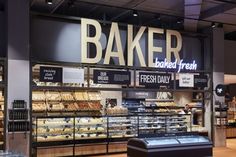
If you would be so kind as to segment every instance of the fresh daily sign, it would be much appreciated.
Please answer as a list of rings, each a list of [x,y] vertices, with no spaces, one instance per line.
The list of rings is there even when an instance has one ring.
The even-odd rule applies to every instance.
[[[171,74],[166,74],[154,73],[140,72],[139,75],[139,85],[143,85],[151,87],[170,86],[171,84]]]
[[[95,64],[103,62],[103,64],[110,64],[111,60],[114,59],[118,60],[119,65],[124,66],[134,66],[134,58],[138,57],[137,58],[138,63],[139,62],[141,67],[154,67],[172,69],[174,68],[176,63],[176,69],[181,70],[195,70],[198,68],[194,60],[193,63],[185,63],[180,57],[179,53],[182,48],[182,39],[181,35],[178,31],[172,30],[166,30],[159,28],[148,27],[144,26],[140,27],[138,31],[134,30],[134,25],[127,25],[127,56],[124,56],[124,52],[122,48],[124,45],[122,46],[120,30],[117,22],[111,22],[110,30],[106,47],[105,54],[103,59],[101,38],[102,34],[102,29],[101,24],[97,21],[92,19],[88,19],[82,18],[81,21],[81,59],[82,63],[88,63]],[[157,56],[154,54],[159,54],[164,53],[163,50],[164,48],[160,46],[153,46],[157,45],[154,41],[154,35],[165,35],[166,41],[166,50],[165,54],[166,58],[165,65],[167,66],[158,66],[159,60],[155,60],[154,56]],[[148,36],[147,45],[148,49],[147,51],[147,55],[144,56],[144,52],[142,51],[140,43],[140,39],[144,36],[145,30]],[[94,45],[96,49],[96,53],[91,58],[89,51],[89,46],[90,44]],[[93,36],[88,35],[92,33],[89,33],[92,27],[94,31]],[[175,58],[176,62],[171,62],[171,58]],[[113,47],[117,47],[114,51]],[[174,41],[176,46],[173,46]],[[135,31],[136,35],[133,35]],[[147,59],[144,57],[147,56]]]

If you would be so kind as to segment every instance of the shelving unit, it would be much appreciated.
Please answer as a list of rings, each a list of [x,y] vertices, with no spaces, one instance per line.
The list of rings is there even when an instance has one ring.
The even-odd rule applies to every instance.
[[[26,134],[29,130],[29,109],[28,109],[25,101],[23,100],[14,100],[14,102],[12,104],[12,109],[8,109],[9,114],[8,123],[8,132],[10,133],[23,132],[24,132],[26,136]]]
[[[227,125],[226,137],[229,138],[235,138],[236,136],[236,103],[234,102],[228,102],[228,106],[229,110],[228,108],[227,118],[228,126]]]
[[[6,107],[6,97],[5,99],[6,94],[5,94],[7,89],[6,86],[6,81],[5,83],[6,78],[5,78],[6,76],[5,71],[6,71],[5,67],[6,69],[5,63],[5,59],[0,58],[0,150],[4,150],[5,148],[5,144],[6,136],[5,134],[6,130],[5,126],[6,122],[5,115],[6,115],[5,111]]]
[[[214,112],[215,118],[215,126],[220,127],[226,127],[227,125],[227,114],[228,108],[226,104],[222,102],[217,101],[215,105],[215,114]]]
[[[44,119],[58,118],[62,120],[69,118],[70,124],[66,123],[56,124],[50,127],[42,124],[38,125],[38,122],[33,122],[32,127],[33,128],[31,141],[34,155],[39,151],[43,151],[43,148],[56,146],[63,148],[68,146],[71,154],[69,155],[88,155],[88,153],[97,154],[114,152],[113,147],[120,151],[126,151],[124,148],[129,138],[143,136],[155,136],[164,133],[184,133],[192,131],[192,119],[191,115],[186,115],[178,114],[177,110],[183,110],[184,106],[174,105],[157,105],[161,103],[173,103],[173,99],[167,100],[155,100],[157,104],[149,106],[145,102],[140,102],[134,106],[123,105],[127,110],[143,108],[145,112],[131,112],[121,115],[112,115],[117,112],[111,112],[108,116],[104,110],[104,106],[96,109],[86,109],[82,110],[78,106],[73,109],[68,109],[67,104],[74,103],[92,103],[96,102],[101,104],[101,100],[81,99],[75,99],[75,92],[82,92],[87,93],[94,92],[98,94],[102,91],[112,91],[127,92],[131,91],[154,92],[195,92],[210,93],[212,92],[211,87],[203,89],[185,88],[178,88],[174,87],[173,89],[146,88],[138,85],[137,80],[137,73],[142,70],[146,70],[146,68],[124,67],[95,65],[77,64],[65,64],[65,66],[85,68],[85,80],[84,84],[74,84],[72,85],[60,83],[39,83],[35,78],[39,77],[39,71],[34,67],[38,67],[41,65],[52,65],[49,63],[33,62],[32,73],[32,80],[33,82],[31,87],[32,95],[32,116],[33,120],[38,119]],[[91,71],[98,68],[105,69],[120,69],[130,71],[134,74],[130,75],[134,81],[131,86],[104,86],[97,84],[93,84]],[[81,119],[87,120],[95,118],[102,119],[103,123],[98,123],[94,124],[88,122],[80,124]],[[49,92],[58,92],[61,98],[49,99],[45,94]],[[51,103],[57,103],[61,105],[57,110],[51,110],[49,104]],[[39,92],[44,94],[43,99],[34,99],[34,93]],[[49,138],[41,133],[36,129],[38,126],[43,130],[48,131]],[[72,93],[72,97],[70,99],[64,100],[62,94],[64,93]],[[65,133],[63,134],[54,135],[59,131],[59,127]],[[34,107],[37,102],[42,109],[38,110]],[[194,106],[192,108],[200,109],[204,112],[204,107]],[[173,75],[173,81],[176,82],[176,73],[172,71]],[[206,73],[210,76],[210,72],[200,71],[196,71],[196,73]],[[96,148],[97,151],[89,151],[89,147]],[[156,68],[150,68],[147,70],[156,72]],[[62,64],[58,64],[54,63],[53,65],[62,67]],[[64,135],[57,139],[60,135]],[[119,144],[116,148],[115,144]],[[204,121],[201,125],[204,126]],[[57,131],[51,129],[58,129]],[[38,135],[42,137],[37,138]],[[151,112],[146,112],[148,110]]]

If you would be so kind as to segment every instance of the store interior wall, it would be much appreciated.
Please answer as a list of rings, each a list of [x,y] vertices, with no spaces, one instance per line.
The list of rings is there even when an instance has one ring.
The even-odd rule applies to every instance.
[[[219,84],[224,84],[224,69],[225,71],[224,64],[224,52],[223,54],[225,45],[224,44],[224,30],[221,28],[215,28],[212,30],[213,36],[213,59],[213,90]],[[226,146],[226,140],[225,127],[218,127],[214,125],[214,145],[217,146]],[[215,108],[216,101],[223,102],[225,102],[225,98],[223,97],[217,96],[214,91],[213,96],[213,107]]]
[[[31,41],[31,55],[34,60],[51,61],[76,62],[80,62],[81,60],[80,51],[81,53],[81,40],[80,21],[75,22],[68,20],[50,19],[38,18],[33,16],[31,20],[31,31],[30,35]],[[201,43],[201,39],[196,38],[192,37],[182,36],[183,40],[183,46],[182,51],[180,54],[184,61],[191,61],[195,60],[198,65],[202,65],[201,59],[202,59]],[[158,39],[154,36],[157,39],[154,39],[154,46],[162,46],[162,53],[154,53],[154,59],[158,54],[158,59],[164,59],[166,54],[164,53],[166,50],[165,45],[165,34],[160,37],[159,35]],[[103,49],[103,53],[105,53],[110,27],[104,26],[102,25],[103,34],[100,40]],[[146,52],[148,47],[147,42],[147,33],[145,32],[141,38],[139,42],[141,47],[144,58],[147,58]],[[125,58],[127,53],[126,53],[127,45],[126,40],[127,34],[126,30],[123,30],[123,27],[120,27],[120,31],[122,46],[124,53]],[[134,60],[134,66],[140,66],[139,61],[137,55],[135,55]],[[89,46],[90,53],[96,52],[95,46]],[[112,59],[113,63],[117,63],[117,59]],[[113,50],[115,50],[117,46],[113,46]],[[136,33],[139,29],[134,30]],[[103,61],[103,59],[100,60]]]
[[[232,74],[236,75],[236,61],[235,63],[236,55],[235,51],[236,49],[236,41],[226,40],[224,40],[224,45],[225,43],[224,49],[224,53],[225,57],[224,60],[225,60],[224,64],[225,70],[224,68],[225,74]]]

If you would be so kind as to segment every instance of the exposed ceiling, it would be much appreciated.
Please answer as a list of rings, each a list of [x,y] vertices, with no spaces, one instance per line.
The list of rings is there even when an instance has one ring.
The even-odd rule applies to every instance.
[[[211,27],[213,21],[217,24],[223,23],[223,27],[226,33],[226,37],[236,38],[236,0],[54,0],[52,5],[47,4],[45,0],[31,0],[31,11],[49,14],[54,14],[74,16],[98,19],[102,20],[122,22],[125,23],[130,23],[138,25],[147,25],[159,27],[171,28],[195,32],[200,31],[204,28]],[[133,10],[137,10],[139,15],[138,17],[133,17]]]

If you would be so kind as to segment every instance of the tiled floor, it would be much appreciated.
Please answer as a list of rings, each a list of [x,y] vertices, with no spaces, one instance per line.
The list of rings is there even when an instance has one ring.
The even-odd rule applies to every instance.
[[[214,157],[236,157],[236,139],[231,139],[227,140],[227,147],[222,147],[214,148]]]
[[[212,157],[236,157],[236,139],[229,139],[231,140],[227,140],[227,147],[222,147],[214,148],[214,156]],[[115,155],[99,156],[102,157],[127,157],[127,155],[125,154],[118,154],[120,155]]]

